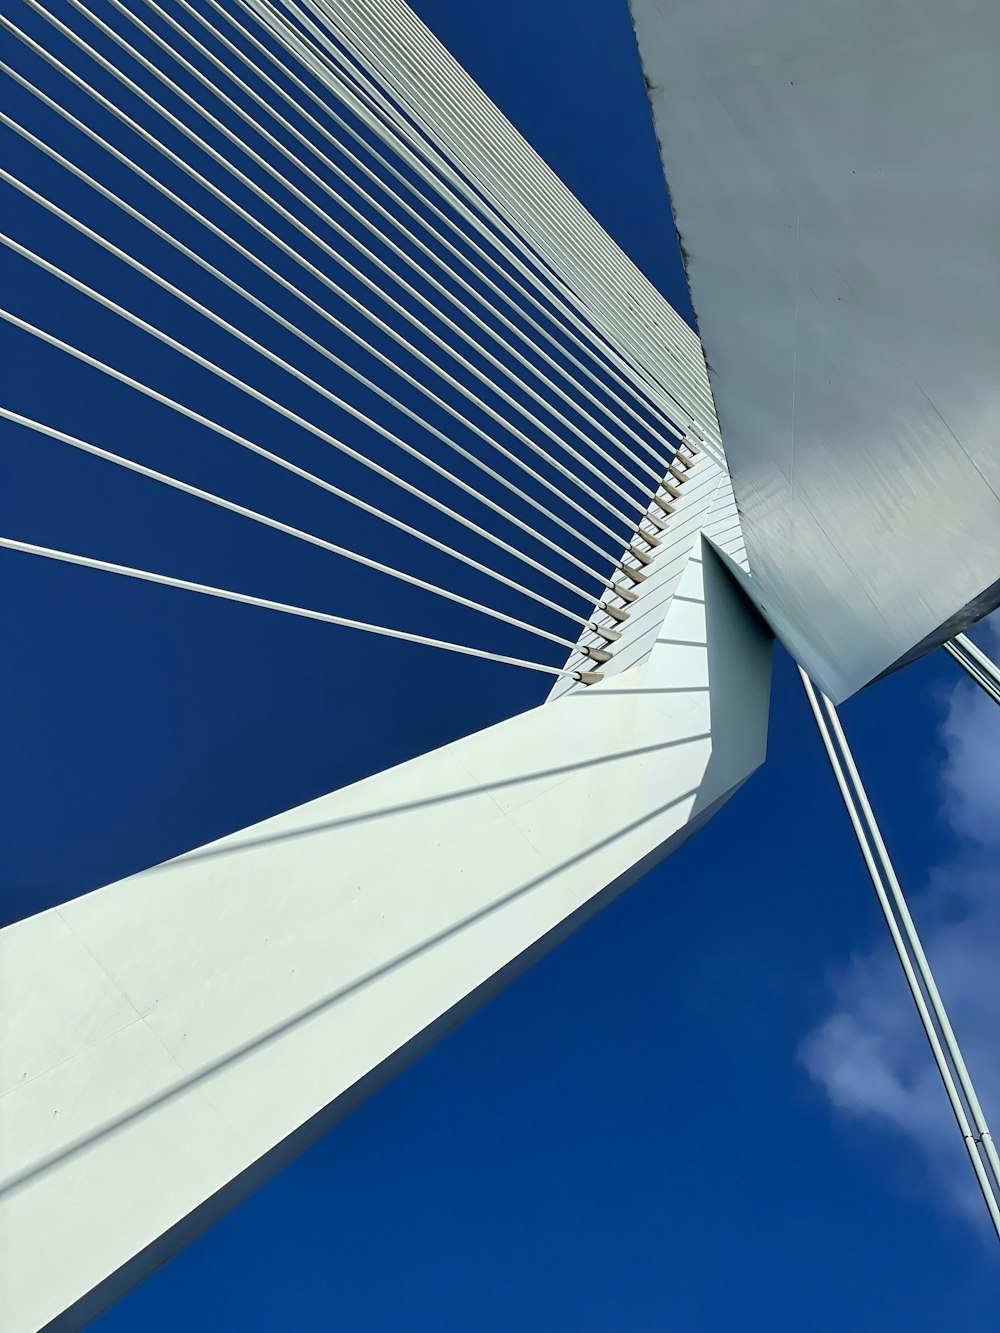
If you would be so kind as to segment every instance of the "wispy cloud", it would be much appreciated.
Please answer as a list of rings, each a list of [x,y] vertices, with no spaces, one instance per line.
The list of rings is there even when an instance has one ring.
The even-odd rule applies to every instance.
[[[970,681],[959,681],[948,697],[940,735],[946,751],[941,777],[941,813],[958,839],[954,857],[931,871],[926,887],[910,901],[927,953],[995,1136],[1000,1132],[1000,709]],[[903,1132],[923,1153],[931,1181],[952,1206],[977,1219],[983,1209],[971,1172],[956,1169],[957,1132],[895,955],[887,942],[869,952],[853,956],[836,982],[833,1010],[806,1038],[799,1053],[808,1071],[839,1112]],[[1000,654],[1000,615],[996,613],[976,636],[995,661]]]

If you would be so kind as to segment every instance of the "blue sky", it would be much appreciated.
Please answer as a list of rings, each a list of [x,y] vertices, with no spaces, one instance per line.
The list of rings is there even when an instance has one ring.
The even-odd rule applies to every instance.
[[[995,1329],[1000,1290],[995,1259],[968,1199],[964,1156],[883,941],[884,930],[790,662],[778,654],[768,764],[701,834],[391,1084],[228,1218],[98,1321],[101,1330],[233,1329],[456,1330],[778,1330]],[[4,779],[10,835],[4,866],[6,919],[14,919],[535,702],[542,679],[468,661],[448,672],[419,649],[372,654],[346,634],[3,556],[7,622],[19,628],[7,658],[4,729],[18,762]],[[1000,1113],[994,1025],[1000,722],[940,652],[865,692],[842,709],[846,727],[940,974],[990,1113]],[[662,291],[686,312],[679,260],[624,2],[509,1],[504,6],[423,0],[415,7]],[[10,433],[14,534],[319,605],[341,577],[320,553],[290,549],[176,497],[167,501],[86,461]],[[232,492],[308,526],[327,522],[320,499],[274,482],[229,456],[215,463],[167,417],[96,390],[93,380],[12,340],[8,385],[21,409]],[[24,295],[79,329],[93,316],[53,289],[28,288]],[[35,243],[71,244],[17,208]],[[217,387],[187,382],[218,413]],[[128,358],[131,341],[107,325],[117,355]],[[420,605],[399,600],[398,614],[420,618]]]

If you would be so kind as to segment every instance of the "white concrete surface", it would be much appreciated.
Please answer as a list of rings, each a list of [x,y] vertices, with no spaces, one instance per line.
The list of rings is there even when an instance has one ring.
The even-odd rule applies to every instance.
[[[711,813],[764,759],[771,639],[709,547],[695,532],[649,655],[607,680],[0,932],[5,1021],[0,1050],[0,1248],[4,1267],[0,1320],[5,1333],[80,1326],[297,1152],[442,1031],[663,856]]]

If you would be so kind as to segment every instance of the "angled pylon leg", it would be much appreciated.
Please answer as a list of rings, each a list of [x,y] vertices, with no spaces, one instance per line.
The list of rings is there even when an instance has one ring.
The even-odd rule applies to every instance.
[[[642,663],[502,723],[0,932],[7,1009],[0,1133],[4,1162],[0,1223],[5,1272],[4,1329],[24,1333],[58,1318],[69,1328],[91,1317],[257,1185],[432,1040],[665,855],[706,819],[764,758],[771,641],[706,542],[694,542],[652,651]]]

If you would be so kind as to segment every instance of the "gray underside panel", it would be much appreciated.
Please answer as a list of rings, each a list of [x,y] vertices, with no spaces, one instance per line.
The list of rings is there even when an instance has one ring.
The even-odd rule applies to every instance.
[[[1000,593],[1000,162],[998,158],[1000,7],[985,0],[810,0],[631,0],[639,47],[760,604],[783,641],[828,693],[840,700],[927,641],[966,607],[969,619],[989,611]]]

